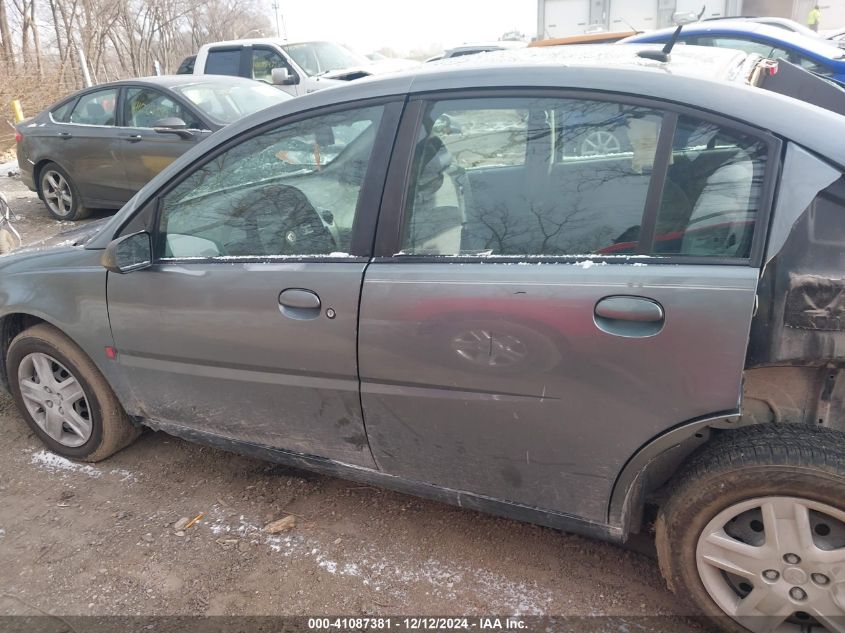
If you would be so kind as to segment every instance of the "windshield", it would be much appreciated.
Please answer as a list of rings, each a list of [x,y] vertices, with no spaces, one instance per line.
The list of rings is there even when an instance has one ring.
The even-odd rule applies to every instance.
[[[285,45],[284,48],[302,70],[310,76],[315,76],[330,72],[369,65],[370,61],[363,57],[356,54],[342,46],[332,42],[307,42]]]
[[[186,98],[212,120],[223,125],[233,122],[245,116],[291,98],[288,94],[274,87],[258,82],[233,85],[230,79],[175,87],[174,90]]]

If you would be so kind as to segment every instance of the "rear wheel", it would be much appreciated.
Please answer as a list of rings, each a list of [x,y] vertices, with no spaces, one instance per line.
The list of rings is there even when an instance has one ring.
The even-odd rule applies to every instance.
[[[657,544],[661,569],[671,588],[688,597],[706,614],[714,617],[723,630],[783,633],[845,631],[845,439],[838,433],[785,425],[770,428],[741,430],[707,447],[697,456],[674,485],[671,498],[661,509],[657,524]]]
[[[90,210],[82,207],[80,194],[67,172],[54,163],[48,163],[41,170],[39,174],[40,192],[45,205],[52,216],[60,220],[80,220],[90,215]]]
[[[7,373],[12,394],[21,413],[28,424],[50,450],[65,457],[93,462],[104,459],[132,442],[140,433],[140,429],[133,426],[105,379],[87,355],[73,342],[52,326],[40,324],[22,332],[13,339],[7,355]]]

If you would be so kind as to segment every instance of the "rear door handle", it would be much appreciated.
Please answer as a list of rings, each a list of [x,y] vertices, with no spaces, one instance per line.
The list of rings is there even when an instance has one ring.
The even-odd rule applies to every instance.
[[[632,296],[614,296],[605,298],[598,302],[595,308],[596,316],[607,319],[646,322],[662,321],[664,317],[664,311],[660,304],[650,299]]]
[[[320,315],[321,309],[321,302],[319,296],[311,290],[296,288],[289,288],[281,291],[278,299],[281,313],[287,317],[299,320],[307,320],[316,318]]]
[[[64,140],[66,140],[72,138],[72,134],[69,132],[64,132],[64,131],[58,133],[58,137]]]
[[[594,307],[594,319],[598,328],[606,333],[624,337],[647,337],[655,335],[661,331],[665,322],[665,315],[663,307],[657,302],[649,298],[634,296],[611,296],[601,299]]]

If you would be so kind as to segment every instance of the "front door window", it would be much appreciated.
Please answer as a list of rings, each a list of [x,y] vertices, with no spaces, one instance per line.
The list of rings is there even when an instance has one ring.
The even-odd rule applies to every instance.
[[[348,252],[358,200],[381,116],[382,105],[325,115],[286,125],[251,138],[219,155],[198,169],[168,194],[163,200],[160,227],[161,249],[164,258],[207,257],[248,257],[325,255]]]

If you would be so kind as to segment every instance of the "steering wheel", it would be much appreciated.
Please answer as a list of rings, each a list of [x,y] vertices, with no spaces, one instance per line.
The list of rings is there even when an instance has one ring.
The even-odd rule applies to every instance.
[[[236,202],[231,223],[242,228],[246,234],[246,239],[224,243],[225,255],[251,255],[255,256],[276,255],[304,255],[327,254],[338,249],[334,238],[317,211],[302,191],[295,187],[281,184],[269,184],[252,189]]]

